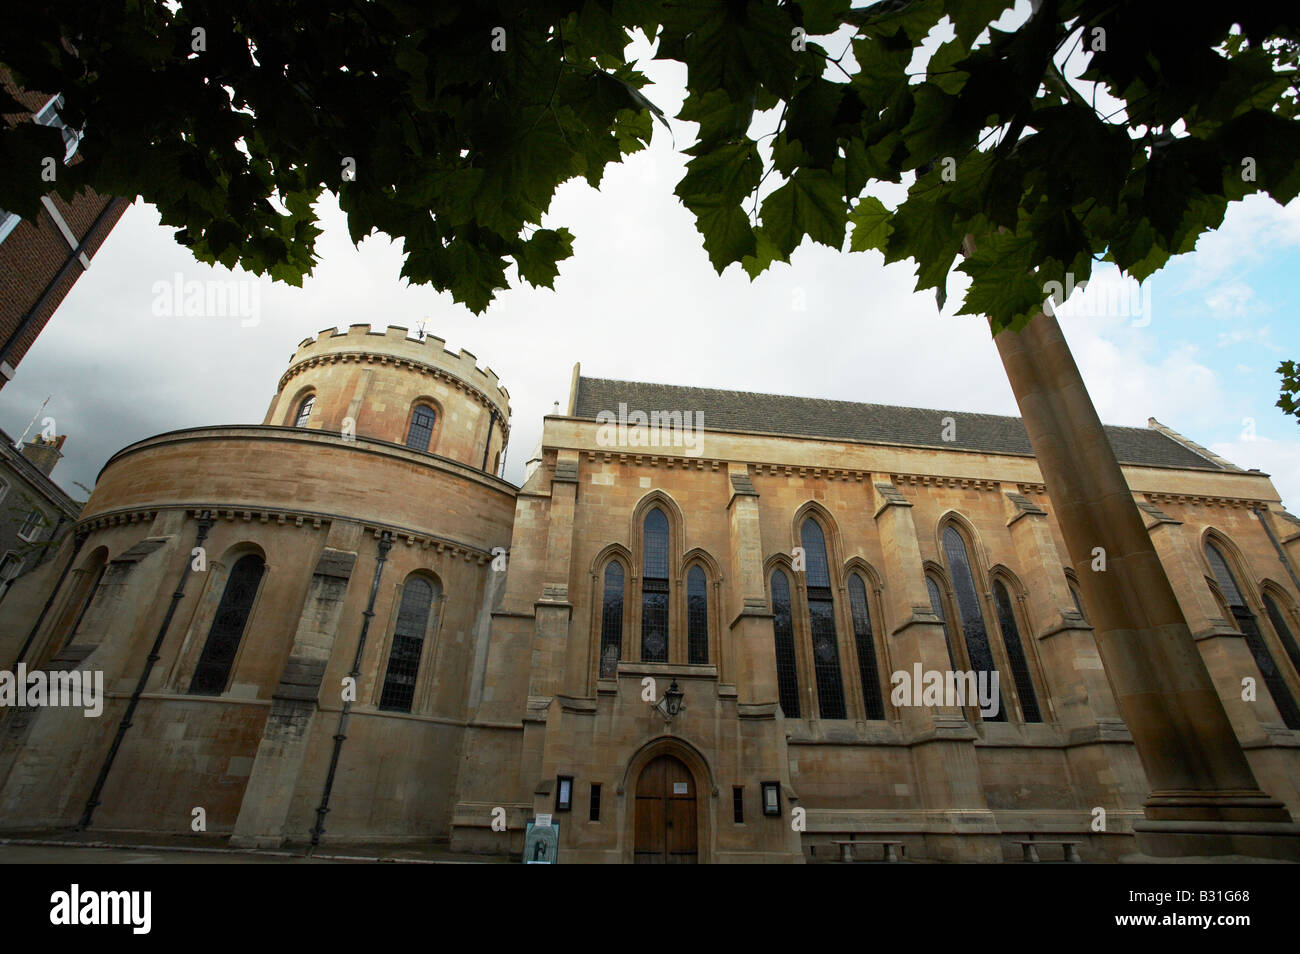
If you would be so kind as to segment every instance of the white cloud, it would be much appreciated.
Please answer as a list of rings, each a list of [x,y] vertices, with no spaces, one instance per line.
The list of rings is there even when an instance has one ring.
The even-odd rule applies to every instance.
[[[1254,289],[1242,282],[1233,282],[1224,285],[1205,298],[1205,303],[1215,317],[1221,318],[1244,317],[1251,313],[1257,313],[1261,306],[1253,301]]]

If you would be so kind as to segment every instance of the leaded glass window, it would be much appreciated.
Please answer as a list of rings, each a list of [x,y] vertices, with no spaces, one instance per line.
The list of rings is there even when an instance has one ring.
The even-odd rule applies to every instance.
[[[424,452],[428,451],[436,419],[435,411],[424,405],[418,405],[413,412],[405,443],[410,448]]]
[[[260,556],[249,553],[236,561],[231,570],[206,641],[189,687],[190,694],[217,695],[224,691],[241,641],[264,570],[264,562]]]
[[[860,678],[864,701],[867,720],[884,720],[885,713],[877,663],[866,588],[861,577],[856,573],[849,576],[848,589]]]
[[[301,428],[307,425],[314,404],[315,394],[309,394],[300,404],[295,420],[294,426]]]
[[[435,586],[428,580],[419,576],[410,576],[404,585],[395,625],[387,668],[379,704],[380,709],[404,712],[411,712],[426,631],[428,627],[435,596]]]
[[[784,572],[777,570],[771,575],[771,589],[779,699],[782,710],[787,718],[800,718],[798,679],[792,620],[792,613],[789,580]]]
[[[697,565],[692,567],[687,576],[688,656],[688,663],[693,664],[707,664],[709,660],[707,596],[707,578],[702,568]]]
[[[838,649],[832,589],[824,533],[816,521],[810,518],[805,521],[801,530],[801,541],[805,552],[806,568],[806,582],[815,673],[818,692],[820,718],[828,719],[845,719],[846,713]]]
[[[955,656],[953,651],[952,636],[949,623],[947,619],[941,594],[938,583],[931,577],[927,575],[926,579],[932,610],[939,619],[942,625],[951,668],[955,670],[956,666]]]
[[[622,564],[612,560],[605,568],[602,611],[599,678],[615,678],[621,653],[625,576]]]
[[[643,662],[667,662],[669,633],[668,620],[669,596],[669,528],[667,519],[662,510],[654,508],[647,514],[644,524],[643,544],[641,657]]]
[[[1225,557],[1213,543],[1207,542],[1205,548],[1207,559],[1214,573],[1239,629],[1242,633],[1287,728],[1300,730],[1300,710],[1259,629],[1253,613],[1245,601]]]
[[[964,640],[973,669],[977,674],[997,672],[988,637],[964,541],[956,529],[950,526],[944,530],[943,539],[949,573],[953,581],[958,612],[961,622]],[[988,721],[1006,721],[1005,707],[1000,698],[996,715],[987,717]]]
[[[1009,592],[1001,580],[995,580],[993,590],[1003,639],[1025,722],[1029,723],[1042,722],[1031,675],[1019,632]]]

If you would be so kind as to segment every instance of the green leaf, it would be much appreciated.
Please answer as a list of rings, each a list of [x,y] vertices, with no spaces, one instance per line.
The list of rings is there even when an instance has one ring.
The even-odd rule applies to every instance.
[[[529,239],[516,247],[513,254],[520,277],[535,287],[553,288],[558,272],[558,261],[571,257],[573,249],[573,236],[566,228],[554,229],[537,229]]]
[[[888,238],[893,230],[891,220],[894,214],[875,197],[867,196],[861,199],[849,215],[849,219],[854,226],[850,242],[850,251],[865,251],[869,249],[886,250]]]
[[[807,238],[836,249],[842,249],[847,220],[846,202],[836,182],[829,172],[816,169],[801,169],[763,201],[761,213],[763,228],[784,259]]]

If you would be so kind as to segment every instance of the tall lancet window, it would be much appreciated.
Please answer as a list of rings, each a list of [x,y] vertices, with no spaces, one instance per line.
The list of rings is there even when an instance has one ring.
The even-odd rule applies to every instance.
[[[801,529],[801,542],[805,552],[806,570],[805,575],[813,653],[820,717],[824,719],[844,719],[846,715],[838,648],[832,588],[824,534],[819,524],[811,518],[807,518]]]
[[[708,631],[707,580],[702,567],[696,565],[691,568],[687,576],[688,655],[688,663],[693,664],[707,664],[709,660]]]
[[[1206,556],[1234,618],[1243,635],[1287,728],[1300,730],[1300,710],[1260,631],[1255,617],[1245,600],[1225,557],[1214,543],[1207,542],[1205,548]]]
[[[212,624],[189,688],[191,694],[218,695],[224,692],[248,621],[265,566],[263,559],[255,554],[248,554],[237,560],[232,567]]]
[[[669,599],[669,526],[663,511],[656,507],[647,514],[644,524],[642,572],[642,612],[641,657],[643,662],[667,662],[669,635],[668,617]]]
[[[800,707],[797,669],[792,620],[792,608],[789,581],[784,571],[776,570],[771,577],[771,591],[779,701],[786,718],[800,718]]]
[[[951,668],[955,670],[956,666],[951,628],[945,612],[943,600],[938,582],[933,577],[926,575],[926,582],[933,613],[941,621]]]
[[[408,577],[403,587],[379,708],[392,711],[411,712],[424,642],[437,592],[435,586],[427,579],[415,575]]]
[[[1278,604],[1269,593],[1265,593],[1263,597],[1266,611],[1278,637],[1297,672],[1300,673],[1300,648]]]
[[[623,618],[625,573],[621,564],[612,560],[605,568],[602,607],[599,675],[603,679],[615,679],[621,652]]]
[[[995,580],[993,588],[994,596],[1005,646],[1025,722],[1042,722],[1031,675],[1019,632],[1009,591],[1001,580]]]
[[[950,525],[944,530],[943,539],[949,574],[952,579],[965,643],[973,670],[977,673],[993,673],[997,671],[988,638],[985,624],[968,558],[965,542],[959,532]],[[988,721],[1006,721],[1006,715],[999,691],[997,715],[986,717]]]
[[[848,590],[854,630],[859,672],[865,707],[865,712],[867,720],[884,720],[885,713],[877,663],[866,588],[861,577],[856,572],[849,577]]]

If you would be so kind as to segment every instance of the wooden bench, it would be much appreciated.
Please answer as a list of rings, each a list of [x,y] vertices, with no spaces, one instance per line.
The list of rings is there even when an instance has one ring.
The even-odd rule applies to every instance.
[[[841,861],[845,863],[852,863],[856,860],[853,851],[853,846],[864,845],[881,845],[884,851],[883,861],[890,862],[898,862],[900,854],[904,853],[904,843],[899,841],[872,839],[862,839],[858,840],[836,840],[832,843],[841,847]]]
[[[1058,845],[1063,847],[1064,853],[1064,861],[1069,862],[1080,863],[1082,860],[1078,853],[1077,848],[1082,842],[1074,840],[1042,839],[1034,839],[1030,840],[1017,840],[1013,843],[1021,845],[1024,853],[1024,858],[1026,862],[1036,863],[1041,861],[1036,848],[1041,845]]]

